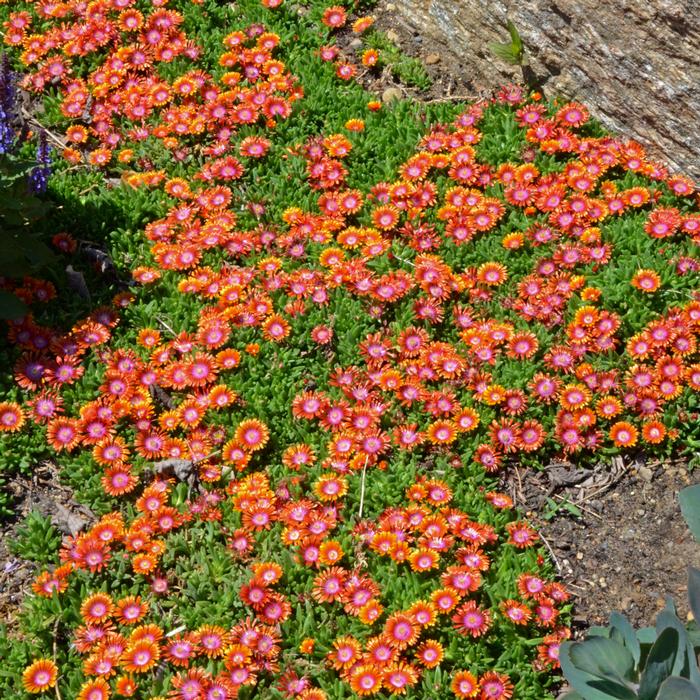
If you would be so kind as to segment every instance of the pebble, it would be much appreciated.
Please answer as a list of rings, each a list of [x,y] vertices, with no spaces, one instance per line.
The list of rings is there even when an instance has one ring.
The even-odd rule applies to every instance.
[[[401,99],[402,95],[402,91],[398,88],[394,87],[389,87],[383,91],[382,96],[382,101],[384,104],[388,104],[394,101]]]
[[[608,586],[604,577],[600,577],[598,582],[601,588],[605,588]]]
[[[396,10],[396,5],[392,3],[387,3],[385,7],[386,11],[387,11],[391,12]]]
[[[653,477],[653,473],[652,470],[645,466],[641,466],[638,471],[638,474],[640,478],[647,482],[651,481]]]
[[[430,53],[425,57],[424,61],[426,65],[433,65],[438,64],[441,60],[441,56],[437,53]]]
[[[358,49],[362,48],[363,44],[362,40],[358,38],[355,38],[350,42],[349,47],[354,50],[358,50]]]
[[[576,559],[580,561],[580,559],[581,561],[584,557],[583,553],[579,552],[576,555]]]
[[[386,31],[386,38],[393,43],[398,43],[400,39],[398,33],[392,29],[390,29]]]

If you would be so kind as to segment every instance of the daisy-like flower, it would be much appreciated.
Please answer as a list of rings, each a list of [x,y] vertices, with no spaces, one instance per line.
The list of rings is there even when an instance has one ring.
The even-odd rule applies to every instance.
[[[19,404],[8,402],[0,402],[0,432],[15,432],[21,429],[25,422],[25,417],[22,409]]]
[[[507,700],[512,696],[513,686],[508,677],[504,674],[499,674],[493,671],[489,671],[482,675],[479,680],[479,684],[481,688],[481,700]]]
[[[382,684],[382,673],[378,668],[373,665],[367,664],[361,664],[352,669],[350,676],[350,685],[353,692],[360,696],[365,696],[375,694],[381,690]]]
[[[111,693],[110,686],[104,678],[97,678],[86,682],[82,685],[77,696],[77,700],[109,700]]]
[[[404,662],[395,662],[388,665],[383,673],[383,683],[386,690],[395,695],[404,695],[408,689],[417,682],[419,677],[418,670],[413,666]]]
[[[464,670],[454,672],[450,685],[450,688],[454,695],[461,700],[477,697],[479,690],[479,685],[476,676]]]
[[[439,564],[439,557],[438,553],[430,549],[424,548],[419,548],[411,553],[408,558],[410,564],[413,571],[420,572],[424,572],[436,568]]]
[[[510,599],[504,601],[499,605],[504,615],[512,622],[517,625],[526,625],[532,616],[530,609],[519,601]]]
[[[626,421],[619,421],[611,426],[609,433],[609,437],[614,442],[617,447],[631,447],[636,444],[638,436],[638,431],[632,424]]]
[[[636,272],[631,281],[631,285],[642,292],[649,293],[657,292],[661,285],[661,278],[655,271],[647,269],[641,269]]]
[[[440,663],[444,657],[444,650],[441,644],[435,640],[425,640],[418,648],[416,652],[416,657],[420,664],[426,668],[433,668],[440,664]]]
[[[453,421],[445,420],[437,420],[430,425],[426,431],[426,437],[432,444],[439,445],[447,445],[452,443],[457,437],[457,431],[455,423]]]
[[[488,286],[497,286],[502,284],[508,279],[508,273],[507,269],[503,264],[495,262],[487,262],[481,264],[477,270],[477,279],[479,282]]]
[[[332,567],[317,576],[314,580],[314,587],[311,595],[319,602],[332,602],[341,599],[344,594],[344,586],[348,576],[347,572],[339,567]]]
[[[58,669],[55,663],[49,659],[38,659],[25,669],[22,675],[22,682],[24,687],[27,692],[34,694],[42,693],[55,686],[58,674]]]
[[[102,622],[109,618],[113,611],[113,602],[110,596],[105,593],[97,593],[90,596],[83,601],[80,610],[81,615],[86,624],[97,624]]]
[[[644,441],[650,444],[659,444],[665,439],[667,432],[665,425],[660,421],[653,420],[645,422],[642,426],[642,437]]]
[[[339,671],[349,668],[355,664],[361,656],[362,648],[358,641],[352,637],[348,636],[336,638],[332,645],[333,649],[328,653],[327,658],[329,662],[334,669]]]
[[[475,638],[481,636],[489,629],[491,622],[490,612],[479,608],[474,600],[469,600],[458,607],[452,619],[455,628],[461,634]]]
[[[266,445],[269,438],[269,430],[265,424],[255,419],[248,419],[240,423],[235,432],[234,439],[245,451],[252,452],[262,449]]]
[[[420,627],[412,617],[407,614],[399,612],[392,615],[388,618],[384,626],[383,633],[385,638],[390,645],[397,649],[401,650],[413,645],[417,639],[420,633]]]

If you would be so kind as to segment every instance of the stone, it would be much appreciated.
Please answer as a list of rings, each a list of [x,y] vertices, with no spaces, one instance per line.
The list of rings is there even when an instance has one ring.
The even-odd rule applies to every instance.
[[[505,64],[490,51],[489,42],[507,42],[506,18],[511,18],[521,35],[532,70],[547,94],[583,101],[604,126],[624,137],[636,139],[646,147],[650,156],[667,163],[673,171],[683,171],[700,182],[700,132],[697,128],[697,116],[700,112],[700,13],[697,0],[619,0],[613,4],[607,0],[471,0],[465,3],[452,0],[391,0],[396,7],[395,17],[408,31],[418,31],[440,51],[443,65],[454,65],[454,72],[465,76],[471,85],[495,89],[505,83],[522,79],[522,69]]]
[[[402,98],[402,92],[399,88],[393,87],[389,87],[383,91],[382,96],[382,101],[384,104],[388,104]]]
[[[638,470],[638,474],[640,478],[647,482],[651,482],[653,477],[653,473],[651,469],[645,466],[641,466]]]
[[[424,61],[426,65],[433,65],[438,64],[441,60],[440,54],[436,53],[430,53],[425,57]]]
[[[349,45],[350,49],[355,50],[362,48],[363,44],[362,40],[358,38],[356,38],[351,41]]]
[[[386,38],[391,42],[395,44],[399,44],[400,38],[398,34],[395,30],[391,29],[390,29],[385,32],[385,34]]]

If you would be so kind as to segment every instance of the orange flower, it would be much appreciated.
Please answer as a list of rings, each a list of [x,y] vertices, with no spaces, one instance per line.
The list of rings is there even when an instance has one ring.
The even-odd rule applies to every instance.
[[[234,441],[240,445],[245,450],[249,452],[254,452],[265,447],[269,438],[269,430],[265,424],[255,419],[249,419],[241,422],[236,429],[234,436]]]
[[[127,672],[134,673],[145,673],[156,665],[160,657],[160,652],[158,644],[145,639],[141,639],[128,646],[120,658],[120,664]]]
[[[22,676],[23,685],[27,692],[35,694],[43,692],[55,686],[58,673],[58,669],[56,665],[52,660],[46,659],[38,659],[25,669]]]
[[[347,17],[345,9],[340,6],[333,6],[326,8],[322,16],[322,22],[328,27],[336,29],[343,26],[345,24]]]
[[[9,402],[0,402],[0,432],[15,432],[21,429],[25,422],[25,417],[21,407],[18,404]]]
[[[647,293],[652,293],[657,291],[661,285],[661,278],[655,271],[647,269],[641,269],[635,273],[631,281],[631,285],[641,291]]]
[[[645,422],[642,426],[642,436],[645,442],[652,444],[657,444],[662,442],[665,438],[667,433],[665,425],[659,421],[652,421]]]
[[[382,682],[382,674],[380,670],[373,665],[367,664],[360,664],[353,669],[350,675],[350,685],[353,692],[360,696],[364,696],[374,694],[381,690]]]
[[[85,599],[81,605],[80,612],[83,619],[87,624],[95,624],[100,623],[110,617],[113,611],[113,603],[111,597],[105,593],[96,593]]]
[[[450,688],[457,698],[464,699],[475,698],[479,691],[479,685],[475,676],[467,671],[456,671],[452,678]]]
[[[609,432],[609,436],[614,442],[617,447],[631,447],[636,444],[638,436],[638,431],[632,424],[626,421],[619,421],[612,425]]]
[[[88,681],[82,685],[78,694],[77,700],[109,700],[111,693],[109,685],[103,678],[98,678],[93,680]]]
[[[421,644],[416,653],[417,658],[421,665],[427,668],[433,668],[440,664],[440,663],[444,657],[444,650],[442,645],[436,640],[426,640]]]

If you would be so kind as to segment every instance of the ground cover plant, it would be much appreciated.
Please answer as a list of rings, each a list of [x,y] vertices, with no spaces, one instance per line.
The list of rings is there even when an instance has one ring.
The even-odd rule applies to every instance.
[[[594,460],[635,448],[662,455],[696,446],[700,302],[697,297],[700,214],[694,184],[647,157],[640,145],[606,135],[583,107],[512,87],[479,104],[380,103],[353,79],[382,62],[373,43],[356,58],[339,52],[334,34],[348,23],[360,38],[373,24],[359,5],[241,0],[232,5],[180,0],[0,4],[4,39],[19,85],[44,109],[33,116],[54,138],[43,228],[69,270],[51,280],[3,277],[2,286],[32,309],[8,324],[1,410],[2,469],[7,474],[49,457],[96,517],[88,530],[64,539],[58,551],[33,555],[49,560],[24,605],[21,625],[0,635],[0,689],[13,697],[105,698],[333,698],[401,695],[407,698],[545,698],[557,680],[559,643],[568,638],[569,595],[558,582],[536,532],[498,489],[498,474],[515,462],[533,467],[558,454]],[[54,534],[41,518],[33,517],[18,547],[29,555]]]

